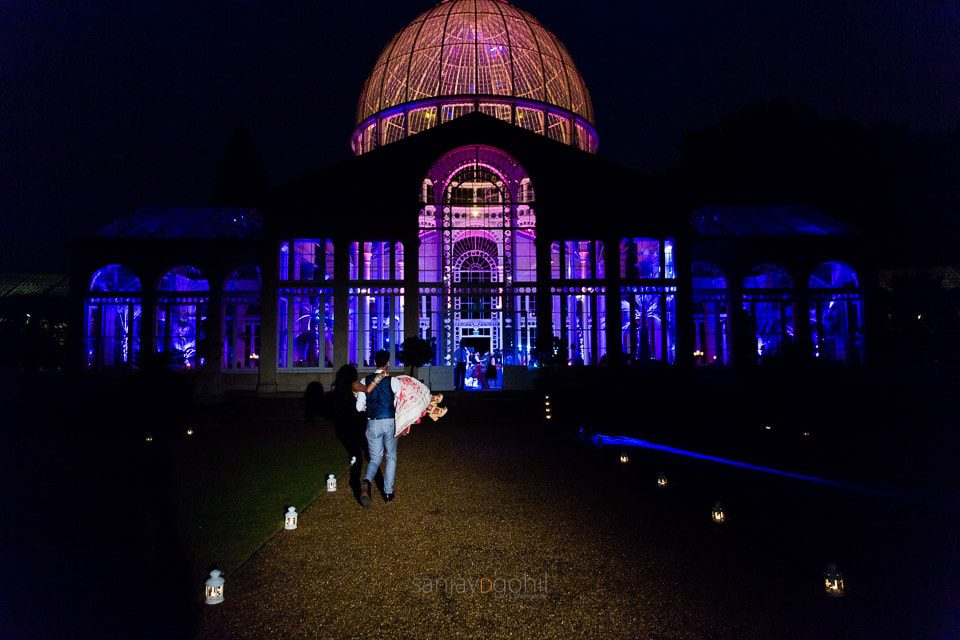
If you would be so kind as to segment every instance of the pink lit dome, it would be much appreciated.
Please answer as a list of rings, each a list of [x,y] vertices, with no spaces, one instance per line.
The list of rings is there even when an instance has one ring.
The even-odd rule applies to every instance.
[[[560,41],[529,14],[502,0],[446,0],[424,13],[396,35],[383,50],[365,84],[357,109],[357,125],[351,144],[358,155],[476,110],[592,153],[598,144],[590,95],[567,50]]]

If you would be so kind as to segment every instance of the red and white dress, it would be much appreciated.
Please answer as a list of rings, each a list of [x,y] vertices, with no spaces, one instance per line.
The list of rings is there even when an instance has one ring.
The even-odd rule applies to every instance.
[[[394,394],[396,415],[395,419],[396,425],[396,436],[406,435],[410,430],[411,425],[419,422],[422,417],[426,414],[428,405],[432,402],[432,394],[428,387],[417,379],[404,375],[391,376],[391,387]]]
[[[409,433],[411,425],[419,422],[422,417],[426,414],[428,405],[432,402],[432,394],[429,388],[417,379],[404,375],[389,376],[394,397],[396,432],[397,437]],[[355,392],[356,400],[356,411],[361,412],[366,410],[366,394],[361,392]]]

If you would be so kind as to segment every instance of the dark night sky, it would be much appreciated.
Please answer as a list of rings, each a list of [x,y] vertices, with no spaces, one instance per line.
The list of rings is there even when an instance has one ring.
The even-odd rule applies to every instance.
[[[281,182],[348,156],[356,99],[378,53],[391,37],[431,2],[240,1],[223,3],[189,1],[47,2],[5,0],[0,9],[0,269],[65,269],[60,242],[146,205],[204,205],[212,193],[216,170],[232,131],[247,126],[261,148],[270,182]],[[960,2],[928,0],[680,0],[552,1],[517,0],[516,5],[534,14],[566,44],[590,88],[597,115],[602,154],[638,168],[657,170],[667,166],[684,130],[700,128],[751,103],[783,98],[809,106],[825,116],[848,116],[859,122],[889,121],[907,124],[913,131],[954,130],[960,125]]]

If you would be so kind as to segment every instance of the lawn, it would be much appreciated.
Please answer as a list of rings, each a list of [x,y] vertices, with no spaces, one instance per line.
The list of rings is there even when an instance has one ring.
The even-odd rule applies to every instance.
[[[287,423],[245,427],[232,430],[227,425],[214,429],[197,428],[195,433],[158,446],[167,447],[171,473],[174,483],[174,505],[177,529],[187,553],[192,574],[201,575],[212,565],[230,574],[283,526],[283,516],[288,506],[294,506],[299,513],[326,491],[326,477],[330,472],[339,476],[349,467],[343,448],[335,438],[331,427],[325,424]]]
[[[8,412],[0,430],[0,462],[5,482],[0,484],[0,500],[6,516],[0,522],[0,571],[8,578],[0,584],[0,637],[35,638],[67,637],[182,638],[203,606],[202,592],[207,570],[216,565],[228,578],[272,536],[281,530],[287,505],[301,511],[325,492],[326,474],[341,476],[348,470],[348,461],[330,423],[304,422],[299,401],[221,405],[192,411],[182,406],[104,409],[110,399],[99,396],[84,404],[58,399],[25,398]],[[155,437],[152,443],[143,438],[148,430]],[[194,435],[185,435],[187,425],[194,427]]]

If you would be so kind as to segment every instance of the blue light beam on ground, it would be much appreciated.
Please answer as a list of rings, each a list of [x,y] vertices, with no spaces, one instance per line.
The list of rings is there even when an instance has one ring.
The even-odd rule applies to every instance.
[[[745,469],[841,488],[888,496],[895,495],[888,492],[848,483],[766,467],[686,450],[625,436],[612,436],[600,434],[595,434],[590,438],[594,444],[600,446],[612,446],[645,448],[696,459],[708,461]]]

